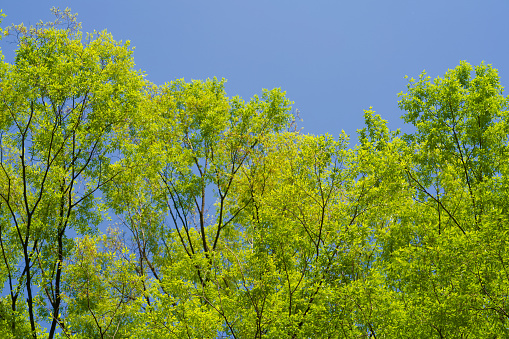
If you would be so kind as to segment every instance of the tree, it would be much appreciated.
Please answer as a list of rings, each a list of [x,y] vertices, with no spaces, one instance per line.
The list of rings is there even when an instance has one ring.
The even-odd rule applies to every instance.
[[[57,326],[65,330],[65,319],[60,315],[63,309],[62,296],[63,262],[69,256],[74,243],[70,230],[79,235],[91,234],[101,219],[101,208],[96,201],[99,189],[123,171],[121,151],[123,142],[130,139],[130,129],[136,121],[144,82],[140,73],[135,70],[128,44],[117,43],[105,32],[90,34],[84,46],[76,17],[67,10],[63,12],[55,10],[56,22],[28,28],[22,25],[10,27],[9,31],[19,40],[15,63],[11,65],[3,64],[0,87],[2,98],[0,105],[1,148],[0,152],[0,207],[2,211],[0,242],[2,246],[3,268],[11,296],[2,302],[10,302],[10,311],[3,304],[3,310],[13,336],[19,336],[25,317],[29,319],[31,336],[35,338],[42,333],[39,321],[50,321],[48,337],[53,339]]]
[[[418,256],[424,259],[416,268],[429,273],[421,275],[425,283],[419,293],[427,295],[430,312],[426,317],[434,331],[441,336],[456,334],[480,336],[493,335],[507,335],[507,301],[508,281],[506,273],[507,254],[505,249],[507,208],[507,191],[504,187],[507,175],[507,168],[504,160],[508,145],[508,101],[502,94],[502,88],[497,71],[489,65],[482,64],[474,68],[464,61],[459,66],[431,82],[424,72],[418,81],[410,81],[409,92],[401,96],[400,107],[407,111],[403,119],[416,127],[416,134],[405,136],[409,146],[414,151],[412,168],[406,167],[409,183],[417,192],[415,199],[420,206],[422,220],[416,219],[419,225],[430,225],[420,242],[422,244]]]
[[[238,281],[229,282],[231,266],[238,264],[227,257],[226,243],[233,243],[237,238],[240,225],[236,225],[239,214],[251,203],[249,199],[234,208],[228,204],[243,166],[263,144],[264,137],[285,128],[289,122],[288,101],[280,90],[264,91],[261,98],[255,96],[248,104],[237,97],[229,99],[224,93],[224,81],[215,80],[187,82],[177,80],[155,90],[153,97],[154,124],[147,124],[145,129],[140,129],[140,135],[149,136],[147,140],[140,136],[139,152],[134,154],[133,163],[142,159],[154,159],[142,171],[126,173],[112,182],[108,190],[108,199],[132,236],[133,250],[139,259],[139,274],[152,276],[157,289],[145,299],[152,315],[144,336],[164,337],[170,331],[156,332],[158,327],[171,327],[171,335],[213,336],[225,326],[234,332],[232,321],[226,313],[232,311],[233,304],[226,311],[222,293],[217,291]],[[216,194],[217,200],[212,212],[208,198],[209,194]],[[136,188],[132,182],[140,183]]]
[[[381,247],[380,258],[377,264],[381,280],[374,280],[383,284],[379,295],[391,295],[391,300],[378,316],[377,335],[423,337],[467,337],[506,336],[508,331],[507,314],[507,293],[508,289],[506,239],[507,202],[505,185],[507,169],[504,160],[508,145],[507,99],[503,95],[497,71],[488,65],[482,64],[474,68],[464,61],[459,66],[433,81],[423,73],[417,81],[411,78],[406,95],[401,93],[400,107],[405,111],[404,120],[414,125],[416,132],[402,137],[390,133],[382,120],[371,112],[367,112],[367,127],[361,135],[362,147],[371,158],[372,176],[380,178],[380,186],[387,188],[399,183],[397,204],[391,203],[395,192],[377,198],[392,208],[385,215],[387,222],[377,222],[379,231],[376,237]],[[384,314],[388,308],[392,310],[388,319]]]

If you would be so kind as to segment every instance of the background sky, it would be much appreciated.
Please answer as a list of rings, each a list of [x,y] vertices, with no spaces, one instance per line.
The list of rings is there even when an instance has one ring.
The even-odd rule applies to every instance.
[[[265,88],[281,87],[300,112],[303,133],[338,135],[343,129],[356,140],[355,131],[363,127],[363,111],[371,106],[388,121],[391,129],[403,127],[397,94],[406,89],[405,75],[416,78],[425,69],[432,78],[443,74],[464,60],[476,66],[483,60],[497,68],[504,84],[509,81],[509,1],[429,1],[344,1],[222,0],[192,1],[148,0],[140,1],[116,0],[58,1],[38,0],[28,1],[3,1],[0,7],[7,16],[1,26],[22,22],[26,25],[52,20],[50,7],[71,8],[83,25],[83,32],[107,30],[118,40],[130,40],[135,49],[134,56],[137,67],[146,72],[150,81],[158,85],[181,77],[187,80],[215,77],[228,79],[226,89],[229,96],[239,95],[247,100]],[[4,39],[0,44],[8,62],[12,62],[15,46]]]

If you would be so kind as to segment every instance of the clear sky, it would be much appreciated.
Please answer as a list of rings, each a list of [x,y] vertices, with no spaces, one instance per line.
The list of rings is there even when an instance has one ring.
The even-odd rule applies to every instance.
[[[232,0],[164,1],[95,0],[79,1],[18,0],[3,2],[0,7],[7,16],[2,25],[23,22],[27,25],[53,19],[49,10],[52,6],[63,8],[69,7],[76,12],[85,32],[107,29],[118,40],[130,40],[135,49],[134,57],[137,67],[146,72],[150,81],[159,84],[179,78],[202,79],[215,76],[228,79],[227,92],[230,96],[239,95],[246,99],[266,88],[281,87],[300,112],[305,133],[337,135],[343,129],[350,135],[363,126],[362,112],[370,106],[388,120],[391,128],[402,128],[401,113],[397,106],[397,93],[407,90],[405,76],[416,77],[425,69],[431,77],[440,76],[463,60],[475,65],[483,60],[497,68],[504,84],[509,83],[509,1],[430,0],[424,1],[338,1],[263,0],[251,1]],[[8,62],[12,60],[14,46],[3,40],[0,44]]]

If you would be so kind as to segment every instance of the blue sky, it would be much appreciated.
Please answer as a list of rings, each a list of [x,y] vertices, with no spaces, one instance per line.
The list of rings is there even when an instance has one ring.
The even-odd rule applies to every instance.
[[[103,0],[73,1],[4,1],[0,7],[7,16],[2,25],[22,22],[26,25],[51,20],[50,7],[70,8],[77,13],[85,32],[107,29],[118,40],[130,40],[135,49],[134,57],[137,67],[146,72],[150,81],[159,84],[179,78],[202,79],[214,76],[229,79],[226,88],[230,96],[239,95],[246,99],[266,88],[282,87],[300,112],[305,133],[338,135],[343,128],[350,135],[363,126],[363,110],[371,106],[388,121],[391,128],[402,128],[401,113],[397,106],[397,93],[406,90],[405,75],[417,77],[424,68],[432,78],[443,74],[462,60],[478,65],[483,60],[497,68],[504,84],[509,80],[509,19],[509,1],[410,1],[280,1],[276,0],[240,1],[154,1]],[[11,61],[13,46],[3,40],[0,44],[7,61]]]

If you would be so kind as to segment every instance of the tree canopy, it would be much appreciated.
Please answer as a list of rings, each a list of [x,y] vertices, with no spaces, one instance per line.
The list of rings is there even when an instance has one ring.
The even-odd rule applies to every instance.
[[[118,42],[107,31],[82,35],[80,26],[72,12],[55,10],[56,21],[29,27],[14,25],[0,31],[18,40],[14,63],[0,62],[0,282],[4,290],[0,298],[0,337],[7,338],[450,338],[509,337],[509,258],[508,103],[496,69],[483,63],[474,67],[465,61],[433,80],[424,73],[409,81],[407,91],[399,94],[404,121],[413,127],[413,133],[394,131],[371,109],[364,111],[365,127],[359,130],[359,144],[351,145],[348,135],[306,135],[296,130],[290,102],[280,89],[267,90],[247,101],[225,94],[225,80],[173,80],[159,87],[149,82],[136,68],[129,42]]]

